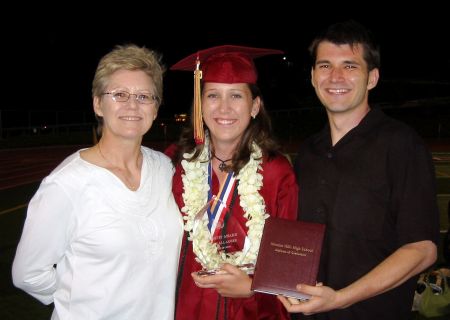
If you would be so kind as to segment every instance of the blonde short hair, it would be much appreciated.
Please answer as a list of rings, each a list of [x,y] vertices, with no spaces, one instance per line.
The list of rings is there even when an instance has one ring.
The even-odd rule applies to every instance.
[[[154,82],[156,90],[155,94],[158,99],[158,103],[157,108],[161,104],[163,91],[163,76],[165,69],[161,62],[161,55],[144,47],[139,47],[133,44],[126,45],[118,45],[113,50],[102,57],[97,67],[92,84],[92,97],[99,97],[102,95],[108,84],[109,77],[115,72],[119,70],[139,70],[145,72]]]

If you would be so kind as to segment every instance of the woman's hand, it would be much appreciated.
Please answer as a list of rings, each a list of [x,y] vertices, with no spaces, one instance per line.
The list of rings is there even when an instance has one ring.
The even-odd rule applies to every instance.
[[[224,264],[216,274],[212,275],[199,275],[195,272],[191,274],[196,285],[201,288],[211,288],[216,290],[221,295],[225,297],[238,298],[243,298],[252,296],[251,286],[252,280],[244,271],[230,264]]]

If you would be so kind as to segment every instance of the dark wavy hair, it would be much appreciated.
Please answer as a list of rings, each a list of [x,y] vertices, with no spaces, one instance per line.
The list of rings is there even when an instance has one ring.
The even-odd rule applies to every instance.
[[[255,119],[251,119],[250,123],[244,132],[242,138],[233,154],[231,170],[237,175],[242,168],[247,164],[253,151],[252,144],[254,142],[260,147],[264,158],[270,159],[279,153],[280,148],[273,135],[272,130],[271,120],[264,105],[260,90],[256,84],[248,84],[253,99],[260,96],[261,102],[259,112]],[[175,164],[179,163],[183,158],[183,153],[190,153],[195,150],[195,152],[191,158],[185,160],[190,161],[195,161],[200,155],[205,145],[196,145],[193,136],[193,122],[191,118],[190,126],[184,129],[177,144],[177,153],[174,159]],[[212,153],[214,151],[214,146],[211,140]]]

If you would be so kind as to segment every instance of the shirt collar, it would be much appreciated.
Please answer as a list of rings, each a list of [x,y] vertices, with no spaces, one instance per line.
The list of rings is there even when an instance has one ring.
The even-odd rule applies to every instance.
[[[378,127],[380,122],[385,116],[381,110],[377,109],[370,109],[368,112],[357,126],[349,131],[339,142],[336,146],[341,144],[352,137],[360,137],[364,138],[365,135],[370,133],[374,129]],[[324,149],[328,150],[333,147],[331,147],[331,136],[329,123],[327,122],[323,129],[313,138],[313,145],[320,149]]]

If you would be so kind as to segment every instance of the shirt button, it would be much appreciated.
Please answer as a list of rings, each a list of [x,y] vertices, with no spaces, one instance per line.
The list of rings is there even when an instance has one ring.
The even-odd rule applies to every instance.
[[[325,179],[320,179],[320,184],[323,185],[327,182],[326,181]]]
[[[330,159],[333,158],[333,154],[330,152],[328,152],[326,156],[328,156],[326,157]]]

